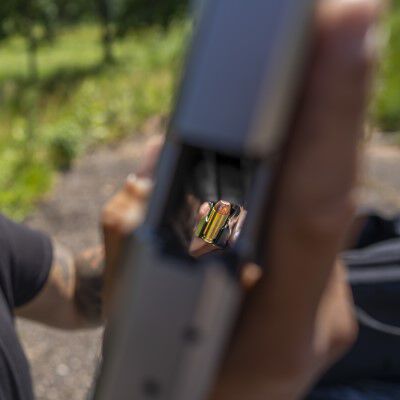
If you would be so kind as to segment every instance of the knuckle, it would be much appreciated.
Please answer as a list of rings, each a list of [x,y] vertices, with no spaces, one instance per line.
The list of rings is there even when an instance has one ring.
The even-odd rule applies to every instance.
[[[353,315],[351,317],[345,318],[343,324],[339,325],[331,337],[330,344],[330,351],[335,357],[339,357],[348,351],[354,344],[358,338],[359,328],[358,324],[356,320]]]
[[[120,191],[112,198],[106,204],[103,208],[101,212],[100,218],[103,225],[112,226],[119,223],[123,217],[123,215],[128,206],[130,205],[129,196],[126,195],[125,191]]]
[[[111,203],[105,207],[102,210],[100,218],[102,226],[106,229],[116,231],[120,230],[118,228],[120,224],[120,217]]]

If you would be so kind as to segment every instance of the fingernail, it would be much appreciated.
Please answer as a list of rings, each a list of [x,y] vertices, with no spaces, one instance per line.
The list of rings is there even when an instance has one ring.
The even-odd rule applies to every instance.
[[[353,19],[354,25],[361,22],[366,28],[378,21],[380,17],[388,7],[388,1],[382,0],[327,0],[325,4],[328,13],[344,16],[348,18]]]
[[[387,6],[387,2],[379,0],[327,0],[327,6],[324,10],[328,28],[332,34],[332,55],[347,63],[354,61],[353,66],[357,68],[359,66],[370,68],[372,66],[371,61],[375,61],[383,48],[387,39],[387,35],[380,23],[382,14]]]
[[[140,177],[133,173],[132,173],[127,177],[126,182],[126,189],[135,196],[142,197],[147,197],[150,193],[153,187],[153,182],[150,178]]]
[[[199,214],[202,218],[203,217],[209,213],[211,208],[209,204],[210,203],[206,203],[202,204],[199,210]]]
[[[384,9],[388,7],[390,3],[390,0],[329,0],[333,3],[340,4],[352,5],[353,4],[358,6],[360,4],[371,9],[377,9],[379,10]]]
[[[131,173],[131,175],[130,173],[126,179],[126,182],[131,184],[135,184],[138,178],[136,174],[135,173]]]
[[[134,194],[136,189],[135,190],[138,179],[138,176],[134,173],[130,173],[126,179],[125,184],[125,189],[129,192]]]
[[[149,178],[138,178],[136,181],[135,186],[136,194],[139,196],[143,197],[147,197],[150,193],[153,187],[153,181]]]

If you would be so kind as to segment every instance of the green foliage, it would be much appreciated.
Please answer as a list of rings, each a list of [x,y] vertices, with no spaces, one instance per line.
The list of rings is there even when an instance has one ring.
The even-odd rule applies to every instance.
[[[377,96],[373,108],[373,117],[378,128],[386,132],[399,132],[400,130],[400,37],[400,2],[393,2],[393,10],[387,15],[386,27],[389,38],[388,45],[383,55],[379,79],[377,85]]]
[[[117,31],[119,35],[124,35],[129,31],[141,27],[146,27],[155,25],[159,25],[165,28],[178,17],[181,17],[186,12],[187,8],[188,0],[117,0],[116,15],[116,19]]]
[[[1,28],[0,38],[5,38],[16,34],[25,38],[26,46],[28,76],[31,81],[36,81],[38,78],[37,53],[38,47],[45,41],[53,41],[58,12],[56,0],[3,0],[0,4]]]
[[[116,36],[123,36],[133,29],[147,27],[157,24],[166,28],[177,16],[181,16],[186,4],[187,0],[54,0],[0,0],[0,40],[16,34],[25,38],[26,42],[28,76],[31,81],[38,81],[37,50],[46,41],[54,40],[56,31],[62,26],[71,26],[79,23],[96,20],[101,29],[98,38],[103,50],[103,63],[108,64],[115,62],[114,45]]]
[[[24,58],[24,41],[16,36],[4,42],[0,50],[0,97],[2,104],[0,113],[0,211],[20,219],[31,210],[32,204],[46,193],[55,171],[68,168],[76,157],[90,147],[99,143],[108,143],[118,138],[138,132],[143,122],[153,115],[168,115],[176,75],[181,62],[183,45],[189,29],[184,23],[174,23],[167,31],[157,28],[143,30],[118,41],[115,46],[116,65],[102,65],[102,52],[98,42],[98,28],[92,25],[85,25],[60,32],[53,44],[40,48],[38,52],[40,79],[36,84],[25,80],[25,66],[19,61]],[[33,138],[28,134],[26,117],[33,100],[37,103],[36,124],[36,134]]]
[[[2,137],[0,149],[0,168],[2,172],[0,176],[0,208],[1,212],[12,216],[17,219],[22,219],[27,213],[31,211],[36,200],[42,195],[47,192],[51,184],[52,178],[51,172],[44,158],[42,149],[34,147],[28,147],[28,144],[23,136],[16,135],[10,140]]]
[[[69,26],[79,23],[90,21],[94,19],[95,12],[94,7],[95,6],[93,0],[54,0],[55,3],[58,10],[58,23],[64,26],[68,25]]]
[[[15,34],[19,34],[31,41],[38,43],[43,40],[47,40],[53,38],[54,28],[57,21],[58,12],[57,3],[53,0],[2,0],[2,4],[0,8],[2,11],[2,26],[5,33],[9,36]]]
[[[64,171],[70,169],[74,160],[79,154],[82,149],[81,142],[83,134],[81,128],[76,122],[64,121],[62,120],[59,124],[53,127],[50,133],[46,144],[48,148],[49,160],[52,166],[59,170]]]
[[[110,19],[106,18],[102,27],[96,26],[89,22],[71,27],[71,23],[84,19],[94,19],[96,0],[1,0],[0,5],[0,37],[3,41],[0,50],[0,211],[19,219],[23,218],[50,187],[55,171],[69,169],[77,156],[98,143],[107,143],[138,131],[145,120],[155,114],[167,115],[170,107],[175,79],[180,67],[185,40],[189,29],[186,23],[175,23],[175,17],[184,13],[186,0],[116,0],[111,28],[119,30],[120,38],[112,47],[114,64],[103,64],[104,53],[98,39],[105,36],[104,26],[110,26]],[[378,85],[378,94],[372,111],[377,127],[385,131],[400,131],[400,19],[400,3],[394,3],[394,11],[386,18],[391,34]],[[37,79],[26,79],[26,45],[32,38],[37,64]],[[54,21],[62,21],[58,34],[54,37]],[[36,131],[32,134],[33,125]]]

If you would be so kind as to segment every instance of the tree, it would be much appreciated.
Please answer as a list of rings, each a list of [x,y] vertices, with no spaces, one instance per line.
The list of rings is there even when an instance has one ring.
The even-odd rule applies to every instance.
[[[38,48],[41,42],[51,40],[54,36],[57,14],[57,7],[54,0],[1,0],[9,4],[7,7],[7,16],[5,14],[4,25],[7,35],[18,34],[24,37],[26,41],[28,74],[29,78],[32,82],[37,82],[38,78],[38,65],[37,54]]]
[[[7,26],[9,16],[12,14],[13,10],[13,1],[11,0],[3,0],[1,1],[0,2],[0,40],[3,40],[8,37],[9,33],[10,33]]]
[[[108,64],[113,63],[115,59],[113,52],[113,44],[115,36],[114,28],[113,23],[113,11],[111,3],[112,0],[95,0],[96,9],[98,14],[102,30],[101,37],[101,41],[103,49],[103,61]]]
[[[73,25],[81,22],[87,20],[92,20],[96,14],[95,9],[95,5],[93,1],[81,0],[55,0],[57,6],[58,16],[58,23],[64,25]]]
[[[27,55],[27,74],[30,85],[26,86],[24,92],[24,102],[26,109],[26,121],[27,135],[31,140],[35,134],[37,111],[37,83],[39,78],[38,61],[37,55],[39,46],[41,42],[51,40],[54,36],[57,14],[57,9],[55,0],[1,0],[0,10],[1,22],[0,34],[3,38],[13,35],[20,35],[25,39]]]
[[[120,4],[116,19],[117,29],[117,33],[120,37],[125,34],[130,30],[143,27],[155,25],[160,25],[166,29],[174,19],[181,16],[186,12],[188,4],[188,0],[120,0]]]

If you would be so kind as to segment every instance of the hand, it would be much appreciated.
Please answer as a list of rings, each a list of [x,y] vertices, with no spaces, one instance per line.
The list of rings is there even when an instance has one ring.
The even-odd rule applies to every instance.
[[[114,288],[118,273],[119,258],[122,251],[125,239],[132,231],[141,225],[145,216],[148,198],[152,189],[152,178],[159,153],[164,141],[164,137],[159,136],[151,138],[145,146],[143,153],[143,163],[140,165],[136,174],[131,174],[127,179],[123,187],[104,207],[101,218],[101,223],[104,237],[105,259],[105,264],[103,298],[103,311],[106,318],[109,314],[113,299]]]
[[[317,35],[312,63],[284,156],[271,213],[272,218],[266,247],[268,263],[265,267],[265,274],[249,294],[243,312],[242,318],[212,397],[216,400],[298,399],[305,395],[311,386],[326,369],[346,351],[356,337],[357,326],[353,316],[351,295],[346,280],[345,270],[337,258],[343,244],[347,228],[352,219],[354,206],[353,191],[356,179],[357,154],[368,96],[368,88],[375,57],[373,30],[381,8],[377,1],[363,0],[321,1],[316,15]]]
[[[266,244],[268,259],[267,272],[249,292],[242,317],[212,397],[216,400],[257,399],[290,400],[300,398],[323,372],[348,348],[356,336],[357,328],[352,311],[352,302],[343,267],[336,259],[353,213],[352,191],[355,184],[358,143],[362,129],[372,63],[373,48],[366,46],[367,34],[377,18],[379,8],[375,0],[328,0],[321,3],[317,15],[318,36],[312,64],[304,94],[289,140],[278,181],[268,240]],[[106,207],[103,216],[108,264],[115,266],[123,236],[141,221],[152,182],[137,178],[129,181],[124,189]],[[259,268],[248,265],[243,274],[244,281],[251,282],[259,278]]]
[[[145,146],[142,158],[144,162],[140,165],[136,174],[131,174],[127,179],[123,188],[113,196],[103,209],[101,220],[105,246],[105,262],[103,304],[104,314],[109,314],[110,305],[112,302],[114,285],[117,277],[119,258],[122,251],[125,239],[134,229],[141,225],[146,212],[147,202],[149,196],[152,188],[152,179],[159,153],[164,141],[163,136],[152,137]],[[194,257],[200,257],[200,256],[219,249],[214,246],[205,242],[201,239],[195,237],[194,236],[188,252]],[[246,212],[242,211],[239,218],[235,218],[231,220],[230,225],[233,239],[239,231],[244,219]],[[193,204],[193,212],[197,213],[197,222],[202,217],[209,212],[209,203],[205,203],[197,210],[196,204]]]

